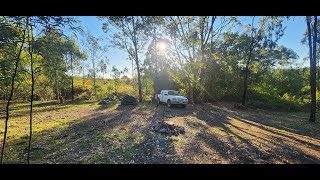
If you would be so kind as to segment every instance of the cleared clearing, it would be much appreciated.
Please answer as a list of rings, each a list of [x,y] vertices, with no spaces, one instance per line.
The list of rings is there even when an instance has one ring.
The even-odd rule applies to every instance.
[[[147,163],[264,163],[320,163],[320,123],[308,123],[309,113],[277,112],[257,109],[237,110],[233,108],[233,103],[223,102],[190,105],[185,108],[174,107],[169,109],[163,105],[158,107],[150,103],[144,103],[137,106],[119,106],[115,103],[101,106],[91,101],[68,102],[64,104],[57,104],[53,101],[37,101],[34,107],[34,132],[31,155],[31,163]],[[12,111],[10,115],[8,136],[4,163],[26,163],[28,132],[28,103],[18,103],[12,105]],[[169,121],[185,128],[186,133],[175,136],[166,136],[152,130],[152,126],[159,121]],[[0,135],[3,136],[4,126],[4,114],[0,114]]]

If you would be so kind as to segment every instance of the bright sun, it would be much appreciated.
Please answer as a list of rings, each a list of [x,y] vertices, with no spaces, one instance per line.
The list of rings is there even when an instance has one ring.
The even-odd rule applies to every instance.
[[[164,51],[166,48],[166,44],[163,42],[159,42],[157,45],[157,46],[160,51]]]

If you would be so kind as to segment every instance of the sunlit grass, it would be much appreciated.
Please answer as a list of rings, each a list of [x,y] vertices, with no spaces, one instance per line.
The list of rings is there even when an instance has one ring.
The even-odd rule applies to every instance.
[[[33,163],[54,163],[58,162],[71,163],[77,162],[94,163],[115,163],[125,161],[129,163],[133,153],[137,151],[137,147],[144,139],[143,135],[138,133],[135,134],[129,133],[127,129],[120,128],[109,131],[90,131],[91,127],[85,119],[90,118],[89,114],[94,117],[97,109],[101,115],[103,113],[110,114],[111,118],[116,115],[114,112],[118,112],[118,106],[117,102],[100,106],[94,101],[84,101],[72,103],[68,102],[65,104],[46,104],[47,102],[42,102],[36,102],[37,105],[45,104],[48,106],[35,106],[35,111],[33,121],[33,134],[31,159]],[[5,163],[26,163],[26,150],[29,133],[29,113],[26,111],[17,117],[11,117],[9,121],[7,144],[5,154]],[[28,110],[27,103],[16,103],[13,107],[18,108],[13,110],[13,114],[19,112],[24,112],[19,109]],[[135,112],[145,109],[148,114],[151,109],[141,103],[136,108]],[[78,159],[72,155],[83,152],[90,153],[85,155]],[[83,129],[83,133],[78,134],[72,130],[75,126],[79,130]],[[110,150],[106,151],[101,149],[101,145],[111,146]],[[4,122],[0,121],[0,129],[2,133],[4,129]],[[81,151],[73,152],[74,147]],[[129,123],[127,128],[132,128]],[[114,158],[109,154],[115,154]],[[64,108],[56,109],[57,106]],[[59,134],[62,132],[70,132],[68,133]],[[73,137],[79,137],[74,140]],[[0,143],[3,142],[1,138]],[[39,111],[40,109],[45,111]],[[86,111],[89,113],[83,113]]]
[[[308,123],[308,113],[300,112],[295,113],[279,112],[272,112],[264,110],[233,110],[228,103],[193,105],[184,109],[174,108],[165,113],[170,116],[165,119],[185,128],[187,133],[165,139],[170,140],[175,151],[175,157],[186,156],[190,159],[183,162],[208,163],[212,162],[223,163],[242,162],[253,163],[295,163],[300,161],[290,159],[289,153],[302,157],[306,156],[320,159],[320,153],[317,149],[320,145],[319,135],[320,123]],[[152,117],[157,109],[158,115],[162,117],[162,106],[157,108],[153,104],[143,103],[133,106],[118,107],[118,102],[105,105],[98,105],[97,101],[92,101],[67,102],[63,104],[52,104],[44,102],[36,102],[34,117],[32,149],[31,157],[32,163],[136,163],[137,159],[142,158],[142,161],[147,161],[145,148],[149,146],[148,143],[154,143],[161,136],[153,132],[147,124],[156,119]],[[26,163],[26,157],[29,129],[28,103],[15,103],[12,115],[19,112],[20,116],[12,116],[9,121],[9,127],[5,158],[5,163]],[[3,133],[4,122],[0,120],[0,129]],[[151,138],[144,133],[150,133],[154,136]],[[19,111],[21,107],[26,111]],[[266,156],[270,156],[270,159],[266,160]]]

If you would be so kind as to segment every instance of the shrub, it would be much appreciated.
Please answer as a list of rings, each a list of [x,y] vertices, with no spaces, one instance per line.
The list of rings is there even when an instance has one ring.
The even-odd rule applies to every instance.
[[[254,107],[267,109],[285,111],[307,111],[308,109],[308,104],[306,103],[301,99],[296,99],[296,97],[286,93],[282,96],[268,92],[262,91],[261,89],[257,88],[250,88],[252,89],[248,89],[248,104],[250,104]]]

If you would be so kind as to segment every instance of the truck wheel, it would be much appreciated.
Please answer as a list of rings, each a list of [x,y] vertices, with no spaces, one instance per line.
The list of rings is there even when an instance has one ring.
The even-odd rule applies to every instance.
[[[170,109],[172,106],[171,101],[169,99],[167,102],[167,105]]]

